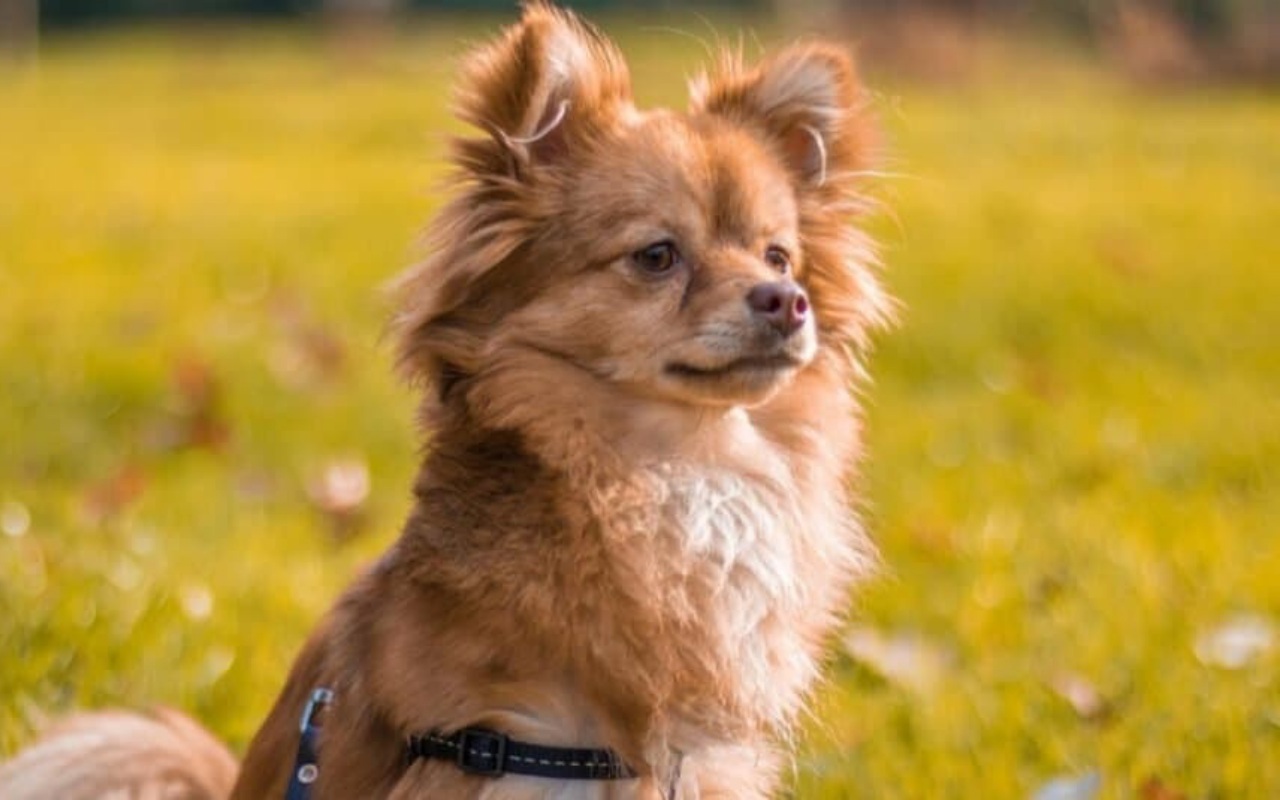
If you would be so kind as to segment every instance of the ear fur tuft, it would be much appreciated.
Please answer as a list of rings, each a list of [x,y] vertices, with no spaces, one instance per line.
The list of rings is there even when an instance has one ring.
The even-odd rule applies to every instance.
[[[521,21],[493,41],[471,54],[464,63],[457,96],[458,115],[489,134],[489,156],[504,156],[518,163],[554,160],[576,138],[587,138],[593,126],[607,124],[614,114],[631,103],[630,75],[618,50],[606,37],[571,13],[540,1],[526,5]],[[466,164],[494,166],[488,158]]]
[[[789,46],[753,68],[745,65],[739,53],[726,52],[714,74],[701,76],[691,84],[693,111],[724,116],[759,128],[773,140],[790,167],[804,185],[821,186],[830,178],[864,167],[870,154],[870,126],[866,125],[863,97],[850,56],[837,47],[828,44],[810,43]]]

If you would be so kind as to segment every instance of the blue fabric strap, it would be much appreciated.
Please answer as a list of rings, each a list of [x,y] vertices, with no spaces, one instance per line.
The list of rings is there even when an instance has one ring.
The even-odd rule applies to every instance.
[[[313,692],[305,708],[300,721],[300,736],[298,750],[286,795],[286,800],[310,800],[312,787],[319,775],[317,759],[320,729],[317,719],[318,713],[333,700],[333,692],[326,688],[317,688]]]

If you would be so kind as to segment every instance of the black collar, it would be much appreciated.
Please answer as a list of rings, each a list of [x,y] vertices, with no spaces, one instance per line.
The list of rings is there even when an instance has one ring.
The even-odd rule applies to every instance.
[[[531,744],[511,739],[503,734],[475,727],[462,729],[448,735],[433,731],[408,738],[407,752],[410,762],[416,758],[450,760],[466,773],[490,777],[501,777],[504,773],[566,779],[599,780],[627,779],[636,777],[636,773],[612,750],[553,747]]]
[[[452,760],[461,770],[470,774],[496,778],[506,774],[515,774],[566,779],[597,780],[631,779],[637,775],[614,751],[606,749],[587,749],[541,746],[514,740],[500,733],[473,727],[446,734],[433,731],[409,737],[406,744],[406,762],[410,763],[418,758]],[[319,775],[318,763],[321,715],[326,707],[334,701],[334,693],[326,688],[317,688],[313,692],[301,716],[299,746],[285,800],[310,800],[312,786]]]

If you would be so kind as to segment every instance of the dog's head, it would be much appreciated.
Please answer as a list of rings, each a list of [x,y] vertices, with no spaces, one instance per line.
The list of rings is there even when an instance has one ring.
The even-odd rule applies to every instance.
[[[752,68],[727,55],[712,74],[695,80],[688,113],[635,108],[626,66],[612,43],[568,13],[537,2],[526,9],[522,21],[466,61],[459,94],[460,115],[485,135],[456,141],[453,155],[462,186],[433,226],[433,254],[402,282],[401,355],[410,373],[433,384],[436,400],[465,403],[469,386],[495,366],[527,354],[554,360],[632,396],[698,408],[764,404],[824,352],[841,353],[884,315],[887,305],[869,269],[870,250],[849,219],[866,205],[859,186],[869,147],[863,100],[849,57],[832,45],[793,45]]]

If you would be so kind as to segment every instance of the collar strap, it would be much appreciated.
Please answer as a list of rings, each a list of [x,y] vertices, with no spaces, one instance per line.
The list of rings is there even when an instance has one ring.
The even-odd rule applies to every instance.
[[[567,748],[535,745],[511,739],[503,734],[480,728],[465,728],[447,735],[434,731],[408,737],[407,756],[409,761],[421,758],[453,761],[462,771],[476,775],[491,777],[514,774],[566,779],[599,780],[627,779],[636,777],[636,773],[612,750]]]
[[[304,709],[299,723],[300,739],[294,765],[286,792],[286,800],[310,800],[312,786],[319,776],[318,761],[318,748],[321,727],[319,723],[323,710],[334,701],[334,693],[327,688],[321,687],[314,690]]]

